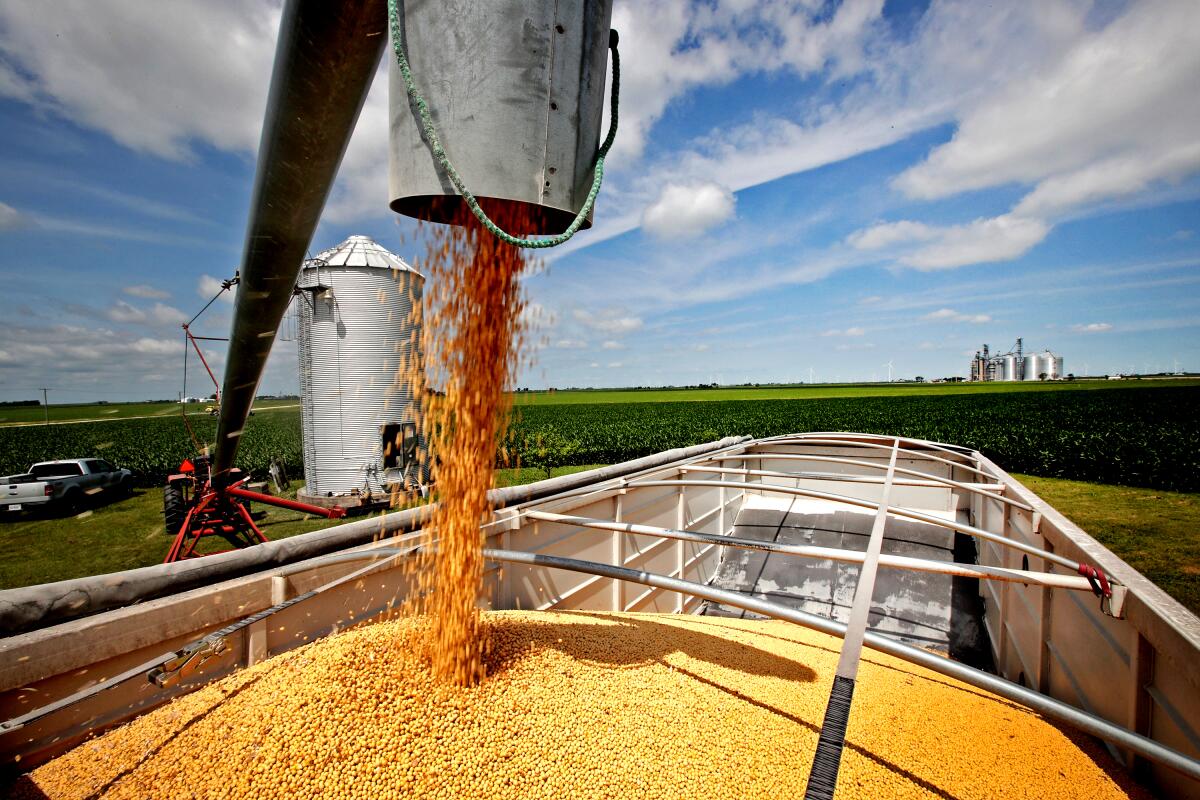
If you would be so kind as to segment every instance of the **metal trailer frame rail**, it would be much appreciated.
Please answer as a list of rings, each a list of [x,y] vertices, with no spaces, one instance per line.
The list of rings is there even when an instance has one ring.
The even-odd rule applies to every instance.
[[[892,503],[880,503],[876,464],[867,466],[882,436],[826,434],[773,440],[730,439],[491,495],[498,509],[482,528],[488,550],[516,552],[520,560],[490,561],[485,569],[485,593],[495,608],[689,612],[720,590],[710,586],[720,554],[731,546],[805,557],[804,546],[741,541],[733,535],[738,511],[757,497],[808,497],[875,512],[905,508],[918,520],[950,530],[980,530],[978,564],[944,564],[943,570],[978,577],[985,610],[984,627],[1000,677],[982,677],[1029,696],[1017,702],[1062,704],[1188,758],[1200,758],[1200,737],[1191,721],[1200,715],[1200,621],[977,452],[911,443],[897,451],[902,465],[953,481],[955,470],[967,470],[1018,503],[1004,503],[989,485],[983,492],[937,480],[896,481]],[[428,508],[359,521],[224,556],[194,562],[180,574],[155,568],[86,579],[81,583],[0,592],[0,615],[19,592],[30,631],[0,639],[0,719],[13,719],[75,695],[83,698],[0,736],[0,754],[24,754],[23,771],[90,736],[240,667],[387,613],[412,587],[399,556],[421,540],[420,525]],[[1195,797],[1200,781],[1160,764],[1155,751],[1120,736],[1108,739],[1111,752],[1164,796]],[[1127,595],[1121,620],[1103,614],[1082,593],[1083,579],[1056,571],[1061,561],[1096,565]],[[849,451],[861,453],[843,480],[788,471],[794,454],[839,458]],[[790,478],[709,472],[701,468],[746,467],[753,461]],[[770,604],[739,595],[714,601],[743,608],[772,615]],[[163,687],[119,677],[157,663]],[[83,618],[63,608],[93,600],[114,604]],[[820,556],[853,562],[864,556],[830,549]],[[931,665],[971,669],[937,655],[923,654]],[[593,563],[585,570],[560,568],[554,558]],[[815,617],[818,629],[836,633],[839,623]],[[192,581],[182,593],[169,594],[172,579]],[[869,631],[865,642],[903,647]],[[299,540],[301,546],[285,554],[274,550]],[[231,569],[228,558],[250,559]],[[880,565],[900,557],[883,553]],[[218,584],[201,586],[204,573]],[[641,582],[625,573],[654,576]]]
[[[865,560],[865,554],[861,551],[814,545],[797,545],[708,534],[687,530],[682,530],[535,511],[525,511],[520,516],[532,520],[559,523],[634,535],[653,536],[741,549],[752,550],[810,559],[823,559],[858,564]],[[1093,593],[1093,587],[1086,578],[1055,573],[978,566],[911,557],[881,554],[878,561],[881,566],[984,580],[994,580],[1088,592]]]
[[[887,505],[839,494],[773,484],[724,481],[720,483],[729,488],[752,489],[758,491],[779,493],[824,500],[874,510],[885,506],[887,513],[952,530],[1019,550],[1055,563],[1072,570],[1078,569],[1079,563],[1033,546],[978,528],[938,517],[900,506]],[[628,483],[629,488],[647,487],[692,486],[711,486],[714,482],[681,479],[671,480],[641,480]]]

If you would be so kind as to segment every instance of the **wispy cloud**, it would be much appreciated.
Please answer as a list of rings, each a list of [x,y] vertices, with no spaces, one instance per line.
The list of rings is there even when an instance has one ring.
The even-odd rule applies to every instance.
[[[1080,333],[1101,333],[1113,330],[1113,325],[1106,322],[1093,322],[1095,323],[1077,324],[1071,326],[1071,330]]]
[[[967,314],[959,312],[949,308],[942,308],[924,315],[922,319],[928,321],[946,321],[962,323],[973,323],[978,324],[990,322],[992,318],[986,314]]]
[[[122,290],[125,294],[139,298],[150,299],[166,299],[170,297],[170,293],[145,284],[125,286]]]

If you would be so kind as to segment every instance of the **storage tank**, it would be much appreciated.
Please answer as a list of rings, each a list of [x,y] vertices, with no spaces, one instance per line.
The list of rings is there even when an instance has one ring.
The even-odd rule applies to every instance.
[[[1012,381],[1016,381],[1021,379],[1021,360],[1014,354],[1004,355],[1002,360],[1004,376],[1001,380]]]
[[[1062,356],[1052,356],[1053,369],[1052,378],[1056,380],[1060,380],[1064,378],[1065,374],[1064,369],[1064,361]]]
[[[410,381],[396,381],[404,366],[420,357],[420,322],[418,314],[424,278],[409,265],[366,236],[353,236],[304,263],[297,282],[298,334],[305,486],[302,495],[314,501],[343,498],[342,505],[355,505],[362,496],[386,496],[390,485],[421,482],[417,459],[420,396]]]
[[[1028,381],[1038,381],[1040,373],[1048,371],[1043,368],[1044,358],[1036,354],[1029,354],[1024,357],[1023,376],[1023,380]]]

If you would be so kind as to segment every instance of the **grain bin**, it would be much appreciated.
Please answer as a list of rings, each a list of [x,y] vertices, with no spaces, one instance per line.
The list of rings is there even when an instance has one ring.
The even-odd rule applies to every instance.
[[[398,14],[401,45],[408,60],[415,88],[423,95],[448,158],[489,216],[506,207],[519,206],[530,213],[531,233],[561,233],[582,206],[592,183],[604,105],[611,0],[560,0],[554,3],[531,3],[520,0],[417,2],[400,0]],[[432,153],[394,57],[390,57],[390,206],[397,213],[440,222],[451,222],[463,203]]]
[[[352,236],[340,244],[305,262],[297,282],[298,337],[306,495],[311,500],[343,498],[342,504],[355,505],[361,497],[386,495],[389,486],[420,481],[415,454],[421,400],[411,381],[395,379],[413,359],[419,359],[420,321],[413,308],[419,309],[424,278],[409,265],[366,236]],[[408,447],[385,447],[398,439]]]
[[[1039,380],[1040,374],[1044,372],[1049,373],[1044,367],[1043,357],[1035,354],[1024,355],[1023,380],[1028,381],[1035,381]]]
[[[1060,380],[1064,377],[1063,368],[1063,358],[1048,350],[1039,355],[1039,371],[1045,374],[1048,380]]]
[[[1002,357],[1001,362],[1003,366],[1003,377],[996,380],[1021,380],[1021,361],[1013,353]]]

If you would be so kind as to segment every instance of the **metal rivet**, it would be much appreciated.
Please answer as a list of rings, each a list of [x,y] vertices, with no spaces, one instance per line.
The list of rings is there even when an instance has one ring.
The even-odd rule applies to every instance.
[[[556,102],[551,102],[550,106],[551,110],[557,110],[558,106]]]
[[[553,175],[557,171],[555,167],[549,167],[548,170],[549,174]]]
[[[555,25],[555,30],[560,34],[561,34],[565,33],[565,29],[563,25],[559,24]]]

